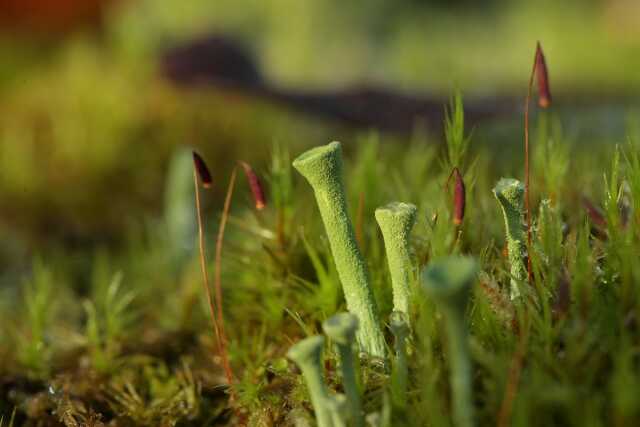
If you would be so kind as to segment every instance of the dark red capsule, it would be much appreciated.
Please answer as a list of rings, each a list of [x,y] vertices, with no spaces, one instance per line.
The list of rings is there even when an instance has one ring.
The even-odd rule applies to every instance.
[[[548,108],[551,104],[552,100],[549,83],[548,71],[544,54],[539,41],[536,48],[535,63],[535,74],[537,78],[538,96],[538,105],[542,108]]]
[[[602,211],[590,201],[587,197],[583,197],[582,200],[583,207],[584,207],[591,222],[595,225],[602,228],[607,228],[607,221]]]
[[[266,205],[263,188],[259,179],[257,175],[248,163],[241,161],[239,163],[242,167],[249,184],[252,193],[255,201],[255,206],[257,210],[262,210]]]
[[[463,221],[465,212],[466,198],[466,191],[465,186],[462,175],[457,167],[454,167],[449,176],[447,183],[447,188],[449,181],[453,176],[454,182],[454,204],[453,221],[456,226],[461,225]]]
[[[206,164],[200,155],[193,151],[193,160],[195,169],[197,173],[204,188],[210,188],[212,185],[212,178],[209,170]]]

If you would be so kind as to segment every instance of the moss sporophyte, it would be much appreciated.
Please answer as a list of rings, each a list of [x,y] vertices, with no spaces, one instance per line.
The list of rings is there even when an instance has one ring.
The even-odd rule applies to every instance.
[[[301,370],[306,383],[319,427],[333,427],[332,419],[333,415],[328,402],[330,398],[327,386],[325,384],[323,376],[322,354],[324,346],[325,338],[319,335],[315,335],[307,338],[297,343],[290,348],[286,356],[295,362]]]
[[[478,272],[478,267],[476,261],[470,257],[451,256],[431,263],[424,271],[421,278],[424,291],[435,302],[438,309],[444,316],[447,335],[448,349],[448,358],[450,366],[450,381],[451,385],[454,425],[458,427],[471,427],[475,424],[472,394],[471,368],[468,345],[468,333],[465,318],[465,313],[471,291],[471,287]]]
[[[511,282],[510,280],[511,290],[510,294],[512,300],[516,299],[521,296],[520,284],[524,282],[527,278],[527,271],[525,262],[526,244],[526,235],[524,225],[524,194],[525,190],[524,186],[520,181],[513,179],[502,178],[492,190],[501,207],[503,212],[505,223],[507,247],[510,266]]]
[[[353,226],[348,214],[342,171],[341,143],[333,142],[327,145],[314,148],[304,153],[293,161],[293,165],[307,180],[313,189],[317,203],[324,225],[343,290],[348,310],[358,318],[360,326],[357,333],[357,339],[361,350],[374,357],[385,358],[385,344],[365,262],[356,241]]]
[[[412,292],[411,287],[412,270],[410,252],[410,233],[415,222],[417,209],[413,204],[398,202],[394,202],[375,210],[375,216],[383,236],[392,280],[394,311],[409,313],[409,307]]]

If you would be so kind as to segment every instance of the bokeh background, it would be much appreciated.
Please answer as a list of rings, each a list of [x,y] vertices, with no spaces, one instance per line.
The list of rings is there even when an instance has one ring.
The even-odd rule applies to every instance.
[[[503,98],[511,115],[477,123],[476,144],[499,144],[502,153],[521,149],[521,106],[524,99],[536,41],[542,41],[550,68],[552,90],[573,139],[598,140],[602,134],[619,143],[633,130],[632,120],[640,85],[640,3],[634,0],[541,0],[533,1],[361,0],[344,1],[328,0],[0,0],[0,259],[3,281],[8,281],[30,264],[31,256],[63,250],[80,258],[97,246],[117,247],[134,227],[161,216],[169,160],[177,146],[190,145],[206,155],[216,180],[223,181],[238,158],[250,161],[259,172],[264,172],[274,141],[289,146],[292,152],[336,138],[354,145],[358,135],[375,128],[375,122],[362,125],[310,113],[268,93],[338,93],[365,86],[383,88],[391,93],[423,97],[443,104],[457,87],[470,103]],[[180,83],[166,74],[166,52],[211,35],[242,50],[254,65],[232,69],[251,77],[239,86],[201,77]],[[401,144],[417,132],[426,133],[425,144],[441,141],[439,125],[416,130],[385,132],[385,142]],[[246,86],[259,82],[262,90],[246,90]],[[213,187],[222,193],[224,185]]]

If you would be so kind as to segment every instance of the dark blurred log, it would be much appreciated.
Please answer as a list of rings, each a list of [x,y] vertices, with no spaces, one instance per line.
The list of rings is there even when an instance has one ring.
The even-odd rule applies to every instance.
[[[228,86],[247,89],[264,87],[264,83],[258,68],[244,47],[230,39],[216,36],[212,36],[201,39],[197,39],[170,49],[162,56],[162,73],[174,82],[181,85],[212,84]]]
[[[352,126],[375,128],[388,131],[411,132],[417,123],[423,123],[429,126],[441,126],[447,99],[438,96],[405,94],[386,89],[363,86],[337,91],[314,92],[287,89],[275,87],[265,80],[253,60],[242,46],[224,37],[211,36],[168,50],[162,58],[162,73],[176,84],[184,86],[212,85],[267,99],[302,112],[338,120]],[[465,103],[465,118],[472,124],[480,120],[512,113],[518,110],[517,100],[503,98],[494,100],[485,99]]]
[[[296,90],[277,87],[264,79],[249,53],[241,45],[226,37],[214,35],[195,40],[166,51],[161,60],[162,73],[176,84],[186,86],[211,85],[270,100],[298,111],[341,121],[348,125],[405,133],[413,131],[416,124],[425,124],[430,127],[440,129],[443,119],[444,107],[448,101],[446,97],[430,94],[409,94],[389,89],[363,86],[325,92]],[[570,107],[571,111],[591,109],[633,106],[638,105],[636,96],[624,87],[592,85],[577,92],[564,92],[556,87],[554,95],[558,101],[554,107]],[[526,91],[512,96],[502,96],[479,98],[465,97],[465,119],[470,127],[482,120],[504,118],[517,119],[522,117]]]

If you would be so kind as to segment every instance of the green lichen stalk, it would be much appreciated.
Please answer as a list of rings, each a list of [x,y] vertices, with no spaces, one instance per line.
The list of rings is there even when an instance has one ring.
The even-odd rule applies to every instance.
[[[472,376],[468,345],[468,333],[465,321],[465,313],[470,294],[471,286],[477,273],[477,264],[472,258],[453,256],[433,263],[422,273],[422,282],[425,293],[434,300],[440,312],[444,315],[448,342],[448,355],[450,367],[450,380],[452,393],[454,425],[458,427],[471,427],[475,425],[472,392]]]
[[[385,358],[385,343],[378,317],[377,308],[371,288],[366,265],[356,241],[353,227],[348,214],[342,174],[341,143],[333,142],[327,145],[314,148],[304,153],[294,160],[293,165],[308,181],[313,189],[325,228],[341,282],[348,310],[358,317],[360,327],[357,336],[361,350],[372,356],[381,358]]]
[[[410,233],[415,223],[417,209],[413,204],[394,202],[375,210],[375,216],[384,238],[385,245],[392,282],[394,310],[409,314],[409,303],[411,299],[411,277],[412,271],[410,258],[409,241]]]
[[[525,264],[526,244],[526,236],[524,226],[524,186],[519,180],[502,178],[497,184],[493,191],[496,198],[500,204],[504,215],[506,232],[507,247],[510,265],[511,282],[510,280],[511,291],[510,295],[512,300],[519,298],[521,294],[519,285],[527,279],[527,272]]]
[[[323,324],[323,328],[327,336],[333,340],[337,346],[344,389],[346,394],[352,426],[363,427],[364,423],[354,361],[354,355],[352,349],[356,332],[358,328],[358,319],[353,315],[349,313],[339,313],[326,320]]]
[[[348,423],[347,422],[348,404],[346,396],[342,394],[336,394],[329,397],[327,401],[327,406],[331,414],[332,418],[333,427],[347,427]]]
[[[323,378],[322,352],[325,340],[323,336],[317,335],[306,338],[290,348],[286,356],[294,361],[300,369],[307,385],[317,421],[318,427],[332,427],[332,414],[330,409],[327,404],[329,398],[329,394]]]
[[[396,407],[404,409],[406,405],[408,382],[408,369],[407,346],[406,342],[410,332],[407,315],[402,312],[394,311],[390,316],[390,321],[389,325],[394,337],[395,358],[392,371],[392,399],[393,403]]]

